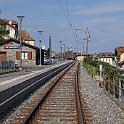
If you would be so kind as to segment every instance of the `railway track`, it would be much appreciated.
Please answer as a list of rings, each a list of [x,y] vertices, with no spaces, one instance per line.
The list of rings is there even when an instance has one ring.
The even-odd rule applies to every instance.
[[[34,99],[30,101],[30,104],[25,107],[22,111],[11,123],[12,124],[46,124],[50,123],[59,124],[84,124],[84,119],[81,107],[81,104],[79,96],[78,85],[78,63],[74,63],[76,64],[70,66],[59,74],[43,91],[39,91]]]

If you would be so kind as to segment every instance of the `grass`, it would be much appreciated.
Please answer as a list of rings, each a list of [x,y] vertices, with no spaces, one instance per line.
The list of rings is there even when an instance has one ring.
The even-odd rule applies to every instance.
[[[87,70],[89,74],[93,77],[93,76],[97,75],[98,71],[99,70],[95,67],[91,65],[86,65]]]

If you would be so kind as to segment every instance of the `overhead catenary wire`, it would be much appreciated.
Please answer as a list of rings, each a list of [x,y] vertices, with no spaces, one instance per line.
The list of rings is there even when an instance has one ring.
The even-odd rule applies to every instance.
[[[72,23],[71,24],[70,20],[66,14],[64,9],[63,6],[62,6],[60,1],[58,0],[57,1],[66,19],[70,26],[73,31],[74,29]]]
[[[68,1],[66,0],[66,11],[59,0],[57,0],[57,2],[59,6],[65,17],[72,31],[72,34],[74,38],[78,45],[78,43],[79,39],[81,41],[81,39],[80,39],[79,38],[76,33],[77,33],[73,26],[72,22],[71,24],[70,14],[68,6]],[[78,46],[77,47],[77,52],[78,50]],[[66,13],[67,13],[67,14],[66,15]]]
[[[68,5],[68,1],[66,0],[66,4],[67,14],[70,21],[70,15]]]

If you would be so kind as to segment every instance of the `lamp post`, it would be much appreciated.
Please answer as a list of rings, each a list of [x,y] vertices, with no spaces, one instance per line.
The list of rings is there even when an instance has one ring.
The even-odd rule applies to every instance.
[[[39,35],[40,48],[40,59],[39,57],[40,61],[40,66],[42,62],[41,61],[41,50],[42,48],[41,37],[43,31],[38,31]]]
[[[21,56],[22,50],[22,32],[21,28],[22,24],[22,19],[26,16],[17,16],[18,20],[19,18],[20,28],[20,39],[19,37],[20,41],[20,71],[22,68],[22,54]]]
[[[65,56],[65,45],[67,44],[63,44],[64,54],[64,61],[66,57]]]
[[[60,56],[62,59],[62,41],[58,41],[60,42]]]

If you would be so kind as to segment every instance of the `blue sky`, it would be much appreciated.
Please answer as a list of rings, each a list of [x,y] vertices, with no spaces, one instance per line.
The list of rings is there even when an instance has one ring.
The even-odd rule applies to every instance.
[[[52,50],[56,51],[60,51],[60,45],[59,41],[63,41],[63,44],[66,44],[67,47],[72,47],[74,52],[75,51],[82,51],[83,49],[83,40],[85,36],[85,35],[84,31],[79,31],[76,33],[74,29],[78,28],[85,29],[88,27],[91,34],[91,40],[89,43],[89,53],[108,52],[114,52],[114,48],[118,46],[124,45],[124,0],[0,0],[0,8],[1,12],[0,16],[2,19],[13,20],[17,20],[18,22],[17,15],[24,15],[25,17],[23,21],[22,27],[28,31],[34,37],[37,47],[39,44],[38,39],[39,39],[37,31],[39,30],[43,30],[42,38],[42,42],[48,49],[48,37],[51,36],[52,38]],[[71,27],[68,21],[66,20],[69,20],[72,25],[73,29]],[[59,6],[58,1],[60,2],[61,6],[62,7]],[[77,37],[76,39],[76,35],[77,33]],[[85,47],[85,42],[84,45]]]

